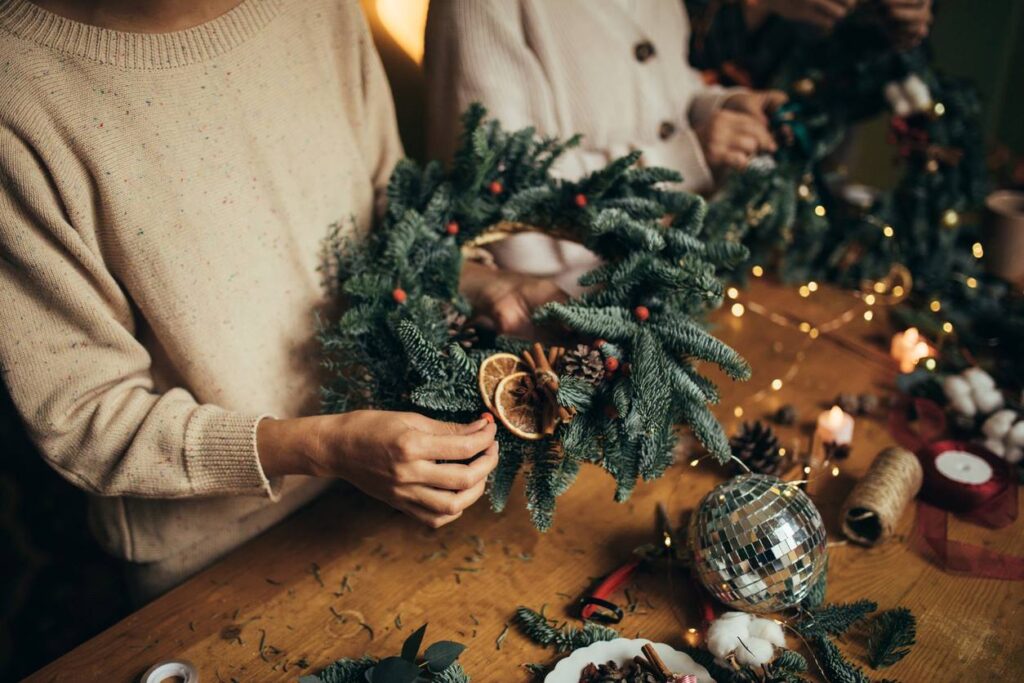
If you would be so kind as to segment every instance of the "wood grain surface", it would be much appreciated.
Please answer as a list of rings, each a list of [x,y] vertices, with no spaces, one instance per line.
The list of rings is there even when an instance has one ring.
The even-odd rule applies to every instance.
[[[576,484],[560,499],[552,531],[540,535],[529,523],[520,485],[500,516],[480,503],[455,524],[434,532],[351,489],[340,487],[195,577],[33,675],[31,681],[134,681],[156,661],[179,657],[197,664],[203,681],[293,681],[343,656],[397,654],[403,639],[423,622],[430,622],[426,639],[454,639],[469,645],[461,660],[475,681],[529,681],[524,663],[552,663],[556,655],[534,645],[513,628],[503,635],[517,605],[547,606],[547,615],[572,620],[570,605],[594,580],[627,560],[635,547],[655,539],[655,506],[660,500],[679,521],[725,473],[707,461],[691,468],[687,451],[661,481],[640,485],[628,504],[614,504],[612,479],[594,467],[585,468]],[[871,550],[844,543],[836,521],[841,502],[878,451],[892,443],[881,417],[858,417],[852,455],[835,478],[829,473],[814,482],[813,495],[828,524],[830,541],[829,602],[871,598],[884,608],[907,606],[918,616],[918,644],[902,662],[871,677],[904,681],[1017,680],[1024,667],[1024,583],[958,577],[945,573],[907,549],[914,511],[907,510],[895,539]],[[808,448],[815,418],[839,392],[890,393],[895,369],[884,352],[890,333],[883,309],[865,322],[863,301],[825,287],[804,299],[793,289],[757,281],[738,295],[748,310],[739,318],[724,310],[715,317],[717,333],[747,357],[755,370],[750,383],[722,382],[723,400],[716,410],[731,434],[741,420],[763,418],[786,402],[799,410],[798,425],[780,430],[785,446]],[[631,587],[621,633],[678,645],[696,639],[697,614],[685,576],[663,567],[639,575]],[[992,531],[951,519],[950,536],[1016,554],[1024,554],[1022,523]],[[855,311],[849,325],[813,340],[798,328],[799,322],[822,324],[849,310]],[[866,637],[855,630],[843,640],[843,649],[862,664]],[[793,319],[794,325],[778,325],[752,311],[761,307]],[[772,379],[784,380],[780,390],[771,389]]]

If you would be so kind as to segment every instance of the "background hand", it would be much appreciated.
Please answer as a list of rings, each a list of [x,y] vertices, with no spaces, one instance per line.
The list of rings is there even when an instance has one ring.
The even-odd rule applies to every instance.
[[[708,164],[715,173],[728,168],[741,170],[745,168],[752,157],[761,152],[773,152],[777,150],[777,146],[765,122],[748,114],[724,108],[717,112],[695,131],[699,139]]]
[[[932,0],[882,0],[882,4],[896,34],[896,39],[902,44],[908,46],[916,45],[928,35],[933,18],[932,9]]]
[[[764,10],[778,15],[786,19],[810,24],[828,32],[853,9],[856,4],[856,0],[764,0],[762,4]]]
[[[538,340],[541,334],[532,323],[531,316],[535,309],[548,302],[568,300],[568,295],[550,279],[488,268],[474,264],[465,264],[461,288],[474,307],[474,313],[493,322],[497,332],[526,339]]]
[[[414,413],[371,410],[362,410],[343,414],[286,420],[261,420],[257,432],[258,451],[267,477],[290,473],[345,479],[366,493],[436,528],[455,520],[483,495],[488,475],[499,462],[495,425],[482,419],[467,425],[443,422]]]

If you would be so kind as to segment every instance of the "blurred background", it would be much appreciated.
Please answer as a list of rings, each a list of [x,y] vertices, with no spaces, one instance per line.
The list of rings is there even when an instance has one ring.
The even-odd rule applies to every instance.
[[[9,400],[0,385],[0,629],[0,682],[23,677],[124,617],[129,611],[119,565],[98,550],[86,526],[85,495],[57,476],[34,451]],[[986,144],[996,173],[994,183],[1005,182],[1005,170],[1024,154],[1024,2],[1019,0],[942,0],[931,35],[937,66],[946,73],[973,80],[983,101]],[[361,0],[392,85],[400,129],[408,155],[423,159],[424,84],[420,68],[428,0]],[[876,185],[896,184],[897,174],[892,147],[885,142],[889,122],[881,119],[862,124],[855,132],[849,158],[851,179],[868,178]]]

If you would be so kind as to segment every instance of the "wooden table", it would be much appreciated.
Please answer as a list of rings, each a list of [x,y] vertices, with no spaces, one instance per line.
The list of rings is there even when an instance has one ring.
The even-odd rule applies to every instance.
[[[519,489],[499,516],[480,503],[455,524],[433,532],[353,490],[336,490],[189,581],[31,676],[32,681],[133,681],[155,661],[180,657],[198,664],[202,681],[292,681],[343,656],[397,654],[403,639],[424,621],[430,624],[426,639],[455,639],[469,645],[461,660],[476,681],[529,681],[522,663],[552,663],[556,655],[534,645],[513,628],[500,639],[517,605],[546,606],[549,615],[569,619],[568,605],[597,577],[621,564],[635,547],[654,539],[656,502],[663,501],[677,520],[724,476],[715,465],[688,466],[686,454],[659,482],[640,485],[628,504],[612,503],[613,481],[596,467],[586,467],[575,486],[560,499],[553,529],[544,535],[531,528]],[[871,598],[883,608],[907,606],[918,616],[918,644],[900,664],[874,675],[908,681],[1014,680],[1024,666],[1024,583],[956,577],[942,572],[906,548],[913,516],[908,510],[895,540],[870,550],[843,543],[836,522],[839,504],[879,450],[892,443],[881,419],[858,418],[853,453],[837,477],[827,476],[814,496],[830,528],[829,602]],[[735,318],[726,308],[716,317],[717,333],[748,357],[755,371],[751,383],[722,382],[723,400],[717,412],[731,433],[742,419],[762,418],[784,403],[793,403],[801,414],[797,427],[781,430],[785,444],[809,444],[813,419],[840,391],[888,393],[894,371],[879,343],[888,339],[884,310],[864,321],[864,304],[850,295],[823,288],[804,299],[795,290],[757,281],[739,294],[747,313]],[[621,633],[677,644],[696,637],[686,630],[699,625],[691,594],[684,581],[663,571],[640,575],[630,592],[635,608],[621,623]],[[993,531],[952,520],[949,535],[1015,554],[1024,554],[1024,524]],[[818,325],[852,309],[851,323],[813,341],[798,326],[800,321]],[[757,314],[758,305],[787,316],[795,324],[782,327]],[[864,639],[849,637],[843,648],[863,662]],[[784,380],[780,390],[770,388],[773,379]]]

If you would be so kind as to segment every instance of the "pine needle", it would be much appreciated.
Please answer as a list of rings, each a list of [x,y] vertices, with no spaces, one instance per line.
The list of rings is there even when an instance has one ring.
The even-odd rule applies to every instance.
[[[871,667],[877,669],[891,666],[906,656],[916,641],[916,619],[908,608],[895,608],[878,614],[871,622],[868,644],[868,657]]]

